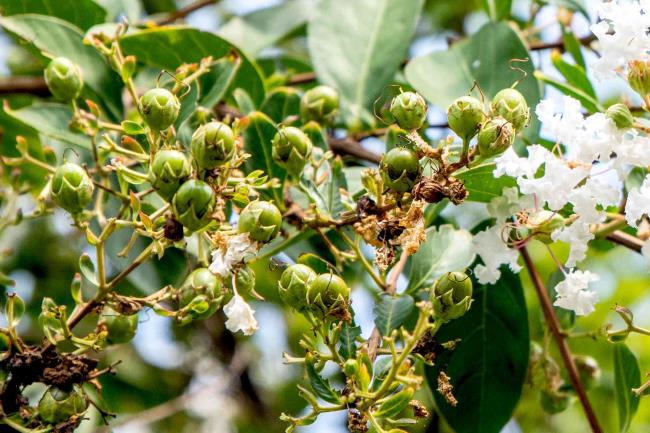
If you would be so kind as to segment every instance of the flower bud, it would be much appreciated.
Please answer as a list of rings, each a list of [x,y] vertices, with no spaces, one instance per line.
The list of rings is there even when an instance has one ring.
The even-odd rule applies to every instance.
[[[537,239],[546,244],[554,243],[553,242],[551,235],[554,231],[565,226],[566,222],[565,218],[556,212],[541,210],[529,215],[524,227],[532,231],[532,233]]]
[[[241,293],[249,292],[255,288],[256,280],[256,276],[254,270],[247,265],[237,269],[235,273],[235,282],[237,291]],[[224,278],[224,284],[228,289],[233,289],[232,284],[232,277]]]
[[[449,272],[438,279],[431,293],[431,300],[433,304],[434,313],[434,317],[445,322],[461,317],[469,310],[472,300],[473,285],[469,276],[464,272]]]
[[[196,320],[202,320],[211,316],[219,307],[223,299],[223,285],[221,279],[213,274],[206,268],[198,268],[191,272],[185,280],[178,292],[178,300],[180,311],[176,317],[179,322],[186,324]]]
[[[182,184],[174,196],[172,202],[172,208],[175,218],[185,227],[191,231],[196,231],[202,229],[210,222],[216,201],[214,192],[208,184],[200,180],[192,179]]]
[[[540,403],[544,412],[551,415],[559,413],[565,411],[569,406],[572,402],[573,398],[569,393],[558,391],[553,391],[542,389],[540,392]]]
[[[614,121],[615,125],[620,129],[626,129],[632,127],[634,124],[634,118],[632,114],[627,105],[621,103],[617,103],[610,106],[606,111],[606,116]]]
[[[592,356],[577,355],[579,356],[574,356],[574,361],[582,382],[587,390],[592,388],[599,383],[602,373],[597,361]]]
[[[477,139],[479,154],[486,158],[500,154],[509,148],[514,141],[515,135],[515,131],[511,123],[501,117],[496,117],[486,121],[480,128]]]
[[[255,201],[248,204],[242,211],[239,218],[238,225],[239,233],[248,233],[251,238],[257,241],[266,243],[275,238],[278,234],[280,230],[282,222],[282,216],[278,208],[272,203],[265,201]]]
[[[283,127],[276,133],[272,143],[272,156],[274,161],[287,170],[288,173],[296,177],[299,177],[310,156],[312,149],[312,143],[308,136],[302,131],[295,127]]]
[[[359,370],[359,366],[358,362],[354,359],[348,359],[344,364],[344,371],[346,376],[350,377],[356,375]]]
[[[280,296],[284,303],[299,311],[307,307],[308,303],[307,293],[309,284],[318,276],[310,267],[303,264],[294,264],[285,269],[281,276],[278,286]]]
[[[205,169],[213,169],[222,165],[231,160],[235,152],[235,134],[229,126],[221,122],[213,121],[199,127],[192,136],[191,145],[192,155],[200,168]]]
[[[307,297],[310,304],[314,306],[323,307],[326,311],[336,306],[342,305],[346,305],[349,299],[350,293],[350,289],[344,280],[336,274],[328,273],[330,274],[320,274],[308,283],[308,288]]]
[[[469,96],[464,96],[457,99],[448,107],[447,112],[449,126],[462,140],[469,140],[476,135],[480,126],[485,120],[482,103],[476,98]]]
[[[300,101],[300,110],[302,118],[305,123],[313,120],[318,122],[323,121],[330,122],[336,114],[339,107],[339,97],[338,93],[334,88],[324,85],[319,85],[305,92]]]
[[[57,424],[69,420],[72,416],[80,415],[87,409],[88,403],[81,390],[74,388],[69,392],[64,391],[57,387],[51,386],[44,393],[38,404],[38,413],[42,421],[49,424]]]
[[[191,170],[191,166],[184,153],[176,150],[160,150],[155,156],[150,170],[151,184],[165,200],[170,200],[183,183],[189,178]]]
[[[91,201],[94,189],[94,185],[85,170],[79,165],[72,163],[64,163],[56,169],[52,179],[51,188],[52,198],[57,205],[74,215],[80,213]]]
[[[177,97],[169,91],[163,88],[153,88],[144,93],[140,99],[141,111],[146,122],[151,129],[157,131],[165,130],[174,123],[178,116],[180,111],[180,103]]]
[[[109,307],[103,309],[103,323],[105,326],[108,334],[107,341],[112,344],[121,344],[126,343],[132,340],[136,333],[138,325],[138,314],[125,315],[121,314]]]
[[[426,119],[427,105],[422,96],[414,92],[404,92],[393,98],[390,107],[390,113],[392,114],[400,128],[408,131],[411,130],[416,130],[422,127]]]
[[[494,115],[503,117],[512,124],[516,131],[517,131],[524,127],[528,124],[530,116],[530,111],[525,98],[518,90],[511,88],[507,88],[498,92],[492,100],[491,108]]]
[[[73,63],[65,57],[59,57],[54,59],[49,63],[44,72],[45,81],[52,95],[58,99],[64,101],[70,101],[76,99],[79,95],[83,86],[83,82],[80,70],[77,65]]]
[[[643,98],[650,94],[650,60],[633,60],[629,62],[628,82],[629,82],[631,88],[635,91]]]
[[[405,192],[411,190],[419,177],[421,172],[421,167],[416,153],[409,149],[402,147],[396,147],[384,154],[380,163],[380,170],[385,184],[391,189],[398,192]]]

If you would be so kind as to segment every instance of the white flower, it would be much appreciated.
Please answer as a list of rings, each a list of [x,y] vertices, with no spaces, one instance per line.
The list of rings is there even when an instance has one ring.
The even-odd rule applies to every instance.
[[[237,264],[254,255],[258,249],[257,243],[252,241],[246,232],[232,237],[228,240],[227,249],[224,255],[222,248],[212,251],[212,262],[208,268],[211,273],[220,275],[225,278],[232,269],[233,265]]]
[[[569,256],[566,262],[566,266],[571,267],[585,258],[588,247],[588,242],[595,238],[590,229],[590,224],[581,222],[579,219],[568,226],[560,229],[553,232],[551,236],[554,241],[558,240],[568,243],[570,249]]]
[[[224,308],[224,313],[228,318],[225,324],[227,329],[233,332],[241,331],[245,335],[252,335],[258,328],[258,323],[254,316],[254,311],[239,294],[235,292],[233,298],[228,302]]]
[[[557,284],[555,288],[557,295],[554,305],[558,306],[562,308],[572,310],[578,315],[584,315],[589,314],[594,311],[596,302],[598,301],[598,296],[595,292],[588,290],[589,283],[598,280],[598,276],[588,271],[583,271],[572,269],[565,276],[565,280]]]
[[[589,168],[583,166],[571,167],[564,161],[558,158],[554,158],[547,161],[544,166],[544,175],[538,178],[518,178],[517,181],[522,193],[527,194],[536,194],[539,201],[540,205],[547,203],[550,209],[554,211],[561,209],[568,201],[569,195],[572,191],[589,173]]]
[[[513,272],[518,272],[521,268],[517,263],[518,255],[517,251],[508,247],[501,238],[502,225],[495,225],[475,235],[473,239],[473,248],[484,263],[476,266],[475,273],[479,282],[483,284],[494,284],[500,277],[501,273],[499,269],[502,264],[508,264]]]
[[[533,196],[520,196],[519,192],[517,187],[507,187],[502,190],[502,195],[493,198],[487,206],[488,213],[497,220],[497,223],[503,222],[508,219],[514,214],[523,210],[531,208],[534,206]]]
[[[635,188],[631,189],[628,195],[625,211],[625,216],[628,223],[631,227],[636,227],[639,220],[645,215],[650,215],[650,175],[647,175],[644,180],[640,188]]]
[[[500,156],[495,159],[496,167],[494,171],[494,176],[499,177],[506,175],[517,178],[522,176],[533,177],[540,166],[545,162],[555,157],[545,148],[539,145],[532,145],[527,148],[528,152],[528,157],[523,158],[518,156],[511,146]]]

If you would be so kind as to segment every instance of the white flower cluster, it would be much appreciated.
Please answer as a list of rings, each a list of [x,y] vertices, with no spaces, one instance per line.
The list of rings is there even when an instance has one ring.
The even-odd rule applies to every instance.
[[[506,175],[515,178],[522,197],[518,197],[516,188],[504,190],[504,195],[493,200],[488,209],[497,220],[497,224],[475,236],[474,245],[484,264],[476,267],[477,278],[483,283],[495,283],[500,276],[499,266],[506,264],[514,271],[518,271],[517,251],[504,243],[502,233],[507,220],[514,214],[524,211],[530,216],[543,209],[556,212],[562,209],[572,209],[573,215],[567,225],[556,229],[551,234],[552,240],[560,240],[569,243],[570,251],[566,266],[572,268],[585,257],[589,241],[593,239],[592,226],[606,221],[606,207],[619,205],[623,181],[632,166],[650,166],[650,138],[638,134],[635,129],[618,129],[612,120],[600,112],[586,117],[581,112],[580,102],[565,95],[562,108],[550,100],[544,100],[536,107],[536,114],[546,130],[564,146],[564,156],[558,149],[554,152],[540,145],[528,146],[528,157],[519,157],[511,147],[496,160],[495,177]],[[557,286],[556,306],[574,310],[578,314],[586,314],[592,311],[597,298],[586,286],[597,278],[594,274],[570,269],[564,281]],[[626,217],[630,225],[635,226],[641,217],[650,213],[650,174],[641,187],[629,191],[626,207]],[[610,174],[604,179],[604,173]]]
[[[647,59],[650,48],[650,36],[647,32],[650,28],[650,0],[633,1],[622,0],[616,0],[608,2],[601,2],[597,13],[602,20],[590,27],[592,31],[599,41],[601,56],[593,63],[593,69],[596,77],[600,79],[615,77],[617,72],[623,70],[629,61]]]

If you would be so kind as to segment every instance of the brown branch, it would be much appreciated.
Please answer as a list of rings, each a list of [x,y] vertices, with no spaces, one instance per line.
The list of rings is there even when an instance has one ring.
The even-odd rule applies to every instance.
[[[624,246],[630,249],[640,253],[644,243],[643,241],[636,237],[620,230],[618,230],[605,237],[614,243]]]
[[[564,40],[559,40],[554,42],[544,42],[534,43],[530,44],[530,50],[533,51],[543,50],[550,49],[564,49],[565,47]],[[593,34],[592,34],[579,38],[578,41],[581,45],[587,45],[596,40],[596,36]]]
[[[335,154],[352,156],[375,163],[379,163],[381,159],[381,155],[379,155],[362,147],[359,142],[349,137],[341,139],[330,137],[328,140],[329,147]]]
[[[155,20],[155,23],[160,26],[170,24],[176,21],[185,17],[195,11],[209,5],[216,4],[218,0],[200,0],[179,9],[165,16]]]
[[[10,94],[21,93],[32,94],[40,96],[45,96],[50,94],[49,90],[43,77],[35,76],[11,76],[13,77],[0,78],[0,94]]]
[[[592,407],[590,403],[565,337],[554,310],[549,296],[545,286],[525,246],[521,246],[520,252],[530,276],[538,296],[545,317],[552,334],[557,344],[572,385],[578,396],[593,433],[603,433]]]

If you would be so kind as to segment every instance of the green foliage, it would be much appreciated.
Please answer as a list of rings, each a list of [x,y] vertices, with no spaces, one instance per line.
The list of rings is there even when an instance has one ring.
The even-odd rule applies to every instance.
[[[631,422],[639,406],[639,397],[633,393],[633,389],[638,387],[641,383],[640,375],[640,371],[636,357],[624,343],[617,343],[613,346],[615,389],[615,396],[618,408],[619,418],[619,432],[624,433],[629,429]]]

